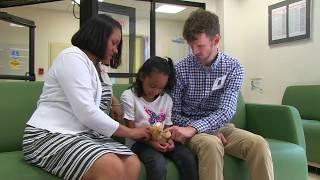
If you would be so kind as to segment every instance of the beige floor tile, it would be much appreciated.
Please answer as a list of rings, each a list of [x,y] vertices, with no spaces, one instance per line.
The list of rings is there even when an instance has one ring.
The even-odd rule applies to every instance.
[[[320,180],[320,175],[312,174],[314,173],[309,173],[309,180]]]

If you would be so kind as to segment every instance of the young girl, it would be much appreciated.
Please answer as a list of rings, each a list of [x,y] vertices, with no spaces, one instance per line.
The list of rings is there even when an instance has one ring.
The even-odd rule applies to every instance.
[[[121,98],[121,102],[123,106],[124,116],[127,124],[130,128],[146,126],[151,126],[156,123],[160,123],[166,127],[172,125],[171,119],[172,99],[167,93],[169,91],[173,88],[175,81],[175,72],[171,58],[167,60],[159,57],[152,57],[145,62],[138,72],[136,81],[131,88],[123,92]],[[127,144],[137,155],[144,164],[146,168],[148,180],[162,180],[166,179],[166,162],[165,157],[172,159],[178,168],[180,175],[180,179],[185,180],[192,180],[197,179],[197,168],[195,156],[192,153],[187,147],[182,144],[170,140],[166,143],[161,143],[154,141],[141,142],[143,141],[136,142],[129,138]]]

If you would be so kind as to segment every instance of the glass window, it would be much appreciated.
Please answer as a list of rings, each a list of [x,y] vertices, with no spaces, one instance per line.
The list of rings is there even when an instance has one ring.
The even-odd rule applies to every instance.
[[[34,33],[34,63],[31,65],[34,70],[35,79],[39,82],[44,80],[51,65],[58,54],[64,49],[71,46],[71,37],[79,28],[79,11],[80,9],[78,5],[73,3],[69,0],[53,2],[11,7],[1,9],[2,12],[6,12],[13,15],[33,21],[36,27]],[[3,67],[2,63],[6,63],[2,58],[4,50],[0,52],[0,74],[1,76],[3,71],[13,73],[18,73],[19,75],[23,75],[30,70],[28,70],[31,60],[27,59],[27,53],[30,53],[29,46],[29,31],[27,27],[8,26],[11,24],[9,23],[0,21],[0,31],[1,35],[0,42],[0,49],[7,49],[6,55],[7,57],[9,52],[11,54],[10,59],[5,61],[11,61],[12,67],[8,66]],[[11,58],[18,53],[20,57],[16,62]],[[11,29],[7,29],[3,28],[4,25],[5,26]],[[4,41],[7,45],[3,46]]]
[[[114,18],[120,22],[123,28],[123,37],[122,60],[122,65],[118,69],[112,70],[112,72],[119,73],[136,73],[145,60],[150,57],[150,46],[149,42],[150,36],[150,2],[135,1],[129,0],[106,0],[102,3],[107,4],[108,8],[104,9],[99,7],[99,13],[105,13],[110,15]],[[129,10],[135,12],[132,14],[128,13]],[[130,29],[131,26],[135,29]],[[133,45],[130,48],[130,43]]]
[[[112,78],[114,83],[118,83],[123,84],[128,83],[132,83],[134,79],[135,75],[140,67],[146,59],[150,57],[150,47],[149,43],[150,35],[150,2],[146,2],[127,0],[108,0],[99,3],[99,13],[104,13],[108,14],[118,21],[122,25],[123,31],[122,59],[122,64],[116,69],[110,69],[110,75]],[[125,79],[126,76],[130,79]]]
[[[0,21],[1,36],[0,43],[0,75],[11,75],[24,76],[29,70],[29,27],[22,26],[14,23],[4,21]]]
[[[181,5],[177,5],[161,3],[156,3],[156,56],[166,57],[165,56],[172,58],[175,63],[182,59],[183,57],[187,56],[190,52],[188,45],[184,39],[182,34],[184,23],[186,19],[190,14],[190,13],[195,10],[199,8],[197,7],[185,6]],[[163,7],[165,11],[171,9],[171,7],[176,8],[181,11],[175,13],[171,12],[162,12]]]

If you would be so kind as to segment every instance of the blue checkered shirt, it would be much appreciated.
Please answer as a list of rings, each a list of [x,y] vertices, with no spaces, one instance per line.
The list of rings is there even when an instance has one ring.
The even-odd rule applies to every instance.
[[[238,95],[242,86],[244,78],[244,67],[235,59],[220,52],[219,52],[215,61],[211,66],[206,67],[198,63],[195,56],[190,55],[181,61],[176,65],[177,81],[174,89],[172,90],[171,94],[173,101],[172,118],[173,124],[184,127],[190,126],[195,128],[200,133],[205,133],[212,134],[231,120],[236,111]]]

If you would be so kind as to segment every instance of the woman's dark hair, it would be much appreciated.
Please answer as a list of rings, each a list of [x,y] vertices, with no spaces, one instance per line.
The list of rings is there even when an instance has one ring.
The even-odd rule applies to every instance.
[[[73,36],[71,40],[72,45],[76,46],[81,49],[88,51],[97,57],[99,61],[105,58],[106,54],[107,45],[108,40],[112,33],[114,29],[119,29],[122,35],[122,29],[121,24],[108,15],[102,14],[98,14],[97,16],[93,17],[86,22]],[[118,54],[114,55],[110,63],[111,68],[117,68],[121,63],[122,38],[121,36],[121,40],[118,46]]]
[[[147,76],[154,72],[159,72],[163,73],[168,76],[168,81],[166,86],[164,89],[165,93],[171,91],[174,86],[176,81],[175,72],[175,71],[172,59],[170,58],[165,59],[157,56],[154,56],[145,61],[138,71],[136,78],[136,80],[133,84],[131,88],[135,94],[139,97],[143,96],[143,85],[141,80],[140,77]]]

